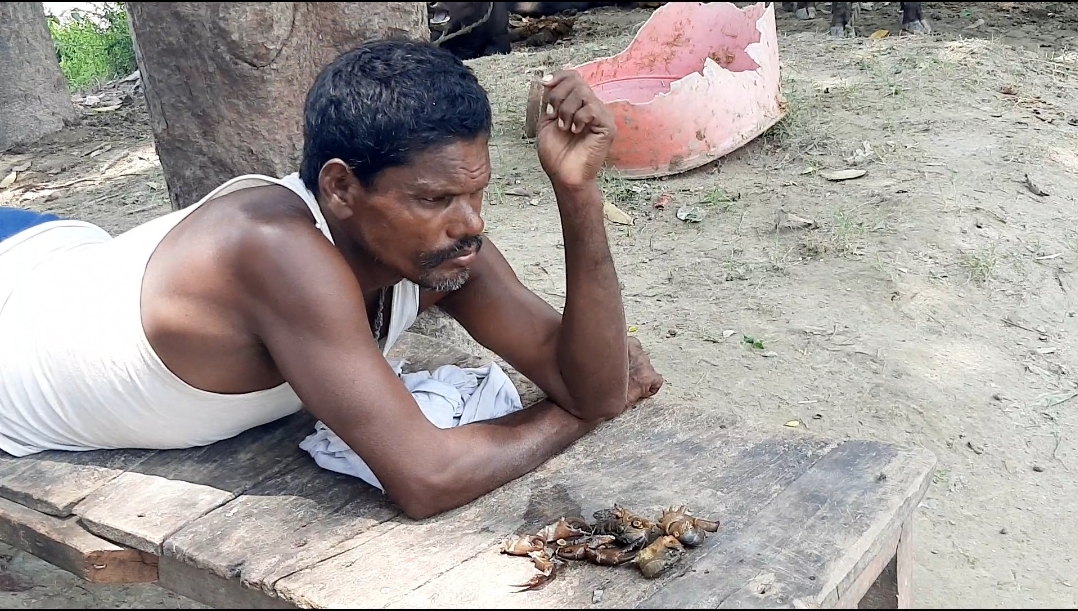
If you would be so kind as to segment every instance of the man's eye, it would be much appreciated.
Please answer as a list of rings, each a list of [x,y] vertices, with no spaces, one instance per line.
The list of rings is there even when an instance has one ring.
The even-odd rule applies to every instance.
[[[438,205],[445,206],[450,204],[453,198],[450,196],[439,196],[441,197],[426,198],[425,197],[423,201],[428,204],[438,206]]]

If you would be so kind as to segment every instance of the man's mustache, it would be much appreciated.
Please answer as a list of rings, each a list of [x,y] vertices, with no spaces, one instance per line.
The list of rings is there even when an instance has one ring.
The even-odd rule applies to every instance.
[[[462,239],[454,246],[444,250],[428,254],[423,257],[423,267],[426,269],[432,269],[437,267],[443,263],[459,256],[471,250],[478,252],[481,248],[483,243],[483,236],[477,235]]]

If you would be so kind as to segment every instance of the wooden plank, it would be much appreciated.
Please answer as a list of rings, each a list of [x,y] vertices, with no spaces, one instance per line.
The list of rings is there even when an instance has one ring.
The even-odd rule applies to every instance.
[[[147,583],[157,581],[158,565],[156,556],[135,550],[124,548],[90,534],[79,525],[76,518],[59,518],[41,513],[5,499],[0,499],[0,540],[91,582],[108,584]]]
[[[622,607],[627,599],[638,599],[657,582],[646,583],[634,570],[572,565],[541,591],[515,595],[510,585],[526,581],[535,572],[528,561],[497,554],[496,543],[507,534],[532,531],[564,515],[590,516],[594,511],[617,502],[648,514],[663,507],[685,503],[702,516],[718,517],[726,528],[734,528],[834,446],[823,440],[793,437],[765,440],[744,437],[703,425],[706,420],[694,420],[704,426],[679,426],[693,421],[685,412],[665,414],[657,408],[646,415],[629,416],[619,427],[616,420],[533,472],[460,509],[418,523],[398,517],[399,525],[385,534],[277,582],[276,594],[304,608],[341,608],[362,599],[365,606],[464,607],[523,606],[578,607],[591,604],[594,584],[609,583],[602,606]]]
[[[936,458],[925,451],[903,450],[890,445],[847,440],[775,498],[744,530],[720,532],[715,550],[639,605],[648,608],[711,608],[797,606],[834,607],[886,545],[890,537],[912,513],[926,491]]]
[[[214,608],[227,609],[293,609],[297,607],[282,600],[265,595],[261,590],[248,588],[239,581],[226,579],[180,561],[165,556],[160,559],[160,578],[158,585],[173,592]]]
[[[14,457],[5,453],[0,453],[0,497],[16,502],[46,514],[61,517],[72,516],[74,506],[99,488],[152,456],[156,452],[144,450],[97,450],[84,452],[48,451],[24,457]]]
[[[212,445],[193,449],[162,451],[97,490],[76,506],[74,510],[88,530],[112,541],[161,556],[161,545],[169,535],[299,460],[310,457],[297,446],[303,437],[313,430],[313,420],[307,413],[301,412]]]
[[[885,600],[888,596],[888,584],[893,581],[894,573],[888,574],[889,569],[894,565],[900,534],[896,532],[888,537],[886,545],[882,547],[881,551],[850,586],[846,593],[835,603],[835,608],[851,609],[858,608],[894,608],[893,605],[888,607]],[[883,607],[876,606],[881,600],[885,603]],[[866,602],[866,598],[873,599]]]
[[[878,609],[913,608],[912,595],[912,518],[907,518],[896,538],[896,550],[888,561],[881,556],[880,561],[886,561],[885,566],[861,600],[856,602],[856,609]],[[866,579],[871,574],[866,571]],[[851,603],[847,608],[855,608]]]
[[[897,607],[901,609],[914,609],[914,602],[912,580],[914,559],[913,548],[913,517],[909,516],[904,523],[901,532],[896,558],[896,568]]]
[[[400,513],[378,490],[352,477],[325,471],[309,459],[301,461],[285,472],[253,488],[237,498],[188,525],[167,539],[163,554],[221,578],[239,580],[246,586],[263,590],[272,596],[274,583],[281,578],[362,543],[364,532]]]
[[[893,609],[898,608],[897,602],[898,598],[897,591],[897,556],[892,556],[874,581],[870,581],[870,585],[864,597],[859,601],[854,602],[852,596],[840,599],[838,608],[847,609]],[[868,572],[863,576],[868,580]]]
[[[882,560],[891,556],[892,537],[898,537],[895,555],[899,562],[904,557],[907,561],[902,566],[908,569],[912,562],[909,547],[903,544],[903,537],[909,537],[914,513],[927,492],[936,463],[936,457],[928,451],[914,451],[907,455],[908,460],[905,465],[891,465],[886,473],[901,469],[904,475],[909,475],[909,488],[903,490],[900,483],[891,499],[892,503],[899,502],[890,519],[882,511],[877,522],[872,525],[879,529],[875,544],[863,545],[871,535],[866,535],[849,551],[851,559],[860,549],[864,551],[854,570],[832,591],[824,593],[820,599],[825,606],[838,606],[843,598],[848,598],[852,604],[858,605],[868,590],[858,585],[853,587],[856,577],[856,571],[875,562],[876,566],[866,570],[870,575],[881,564],[885,567],[891,563]],[[921,473],[923,479],[918,480],[915,473]],[[888,510],[895,505],[884,505]]]

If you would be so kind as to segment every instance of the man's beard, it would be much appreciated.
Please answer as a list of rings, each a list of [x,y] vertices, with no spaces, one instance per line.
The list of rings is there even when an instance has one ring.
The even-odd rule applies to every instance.
[[[468,251],[474,249],[477,254],[483,245],[483,237],[478,235],[462,239],[452,247],[423,255],[420,262],[420,275],[416,283],[422,288],[438,292],[450,292],[458,290],[463,287],[470,277],[470,270],[466,268],[448,277],[433,277],[431,272],[440,265],[449,260],[455,258]]]

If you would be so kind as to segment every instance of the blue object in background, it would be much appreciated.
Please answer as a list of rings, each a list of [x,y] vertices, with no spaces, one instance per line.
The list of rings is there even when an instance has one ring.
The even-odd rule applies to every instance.
[[[58,216],[46,213],[44,214],[18,208],[0,207],[0,242],[5,240],[25,230],[47,222],[61,220]]]

